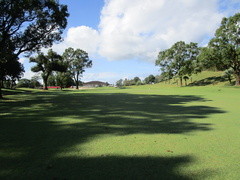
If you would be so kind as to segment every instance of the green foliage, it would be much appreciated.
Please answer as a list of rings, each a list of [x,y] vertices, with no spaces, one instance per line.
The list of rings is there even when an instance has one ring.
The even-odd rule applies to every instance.
[[[225,17],[222,19],[221,26],[216,30],[215,37],[211,39],[208,45],[208,47],[203,48],[199,58],[207,68],[212,67],[216,67],[216,69],[220,70],[233,69],[235,78],[236,80],[236,85],[240,85],[240,13],[235,14],[235,15],[228,18]]]
[[[190,42],[192,43],[188,44],[184,43],[186,42],[180,41],[176,43],[175,43],[172,47],[164,51],[159,52],[158,59],[157,61],[156,59],[156,66],[160,66],[164,76],[165,76],[169,79],[173,78],[174,76],[178,76],[180,79],[180,84],[182,87],[182,80],[183,76],[187,75],[192,76],[190,75],[197,71],[194,70],[198,67],[199,67],[199,64],[196,57],[197,57],[200,51],[200,48],[198,48],[197,43]]]
[[[57,0],[21,0],[15,1],[9,0],[0,1],[0,15],[1,19],[0,30],[0,58],[1,60],[5,52],[8,54],[15,52],[17,56],[24,52],[35,52],[42,47],[50,47],[53,43],[61,40],[61,35],[63,31],[67,25],[67,18],[69,15],[67,12],[67,6],[59,4]]]
[[[37,57],[32,57],[30,58],[30,62],[38,63],[30,69],[34,72],[42,72],[41,75],[44,82],[44,89],[47,90],[48,80],[49,77],[53,71],[66,72],[67,68],[67,65],[62,61],[62,57],[51,49],[50,49],[47,54],[47,55],[42,54],[44,53],[39,53]]]
[[[17,87],[20,88],[20,87],[25,88],[33,88],[34,86],[32,82],[31,81],[31,80],[24,78],[20,80],[19,80],[17,84]]]
[[[13,56],[4,63],[1,64],[0,71],[0,78],[1,82],[0,86],[4,87],[2,83],[5,82],[5,85],[7,81],[8,82],[7,84],[8,88],[13,88],[13,84],[14,85],[16,80],[18,80],[23,76],[24,68],[22,64],[18,61],[19,59],[17,57]]]
[[[155,82],[155,76],[151,74],[152,75],[150,75],[144,79],[144,83],[147,84],[151,84]]]
[[[71,77],[74,79],[76,86],[77,90],[78,89],[80,78],[85,70],[87,68],[91,68],[92,66],[92,60],[89,59],[88,54],[88,53],[80,49],[78,49],[74,50],[74,49],[70,47],[67,49],[65,49],[65,51],[63,54],[63,58],[66,63],[67,63],[68,67],[68,72],[69,72]]]
[[[231,69],[228,69],[224,71],[222,75],[223,78],[227,78],[230,84],[232,83],[232,76],[234,73],[235,72]]]
[[[33,83],[34,88],[39,88],[41,85],[42,84],[38,81],[42,78],[40,76],[36,75],[32,77],[31,80],[32,85]]]
[[[61,35],[66,27],[67,25],[67,18],[69,15],[67,12],[67,6],[59,4],[58,0],[19,0],[15,1],[11,0],[1,0],[0,3],[0,79],[1,83],[9,74],[6,73],[8,67],[7,65],[9,61],[18,59],[18,56],[23,53],[28,56],[32,53],[39,51],[42,47],[46,48],[52,46],[53,42],[58,42],[62,40]],[[18,69],[23,69],[19,64],[15,63]],[[0,98],[2,98],[1,89],[0,85]],[[14,75],[18,78],[20,73]]]
[[[117,81],[116,84],[117,87],[122,87],[123,85],[123,80],[121,79]]]
[[[64,88],[66,88],[74,85],[74,82],[72,78],[71,77],[69,72],[57,72],[56,75],[57,85],[61,87],[61,89]]]

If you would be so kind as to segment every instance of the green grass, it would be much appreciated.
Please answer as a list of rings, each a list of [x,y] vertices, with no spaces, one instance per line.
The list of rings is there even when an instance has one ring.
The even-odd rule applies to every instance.
[[[193,87],[180,87],[157,84],[120,89],[116,88],[101,88],[75,91],[71,90],[67,91],[54,90],[46,91],[38,90],[30,91],[23,89],[16,91],[4,91],[5,99],[0,101],[0,179],[175,179],[240,179],[239,169],[240,145],[239,138],[240,134],[239,107],[240,103],[239,88],[216,85]]]

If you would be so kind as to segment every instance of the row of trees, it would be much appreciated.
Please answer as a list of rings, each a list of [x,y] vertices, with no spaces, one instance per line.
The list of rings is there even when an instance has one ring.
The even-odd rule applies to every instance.
[[[210,40],[207,47],[199,48],[197,44],[192,42],[188,44],[182,41],[177,42],[170,48],[160,52],[156,61],[156,65],[161,67],[162,74],[165,78],[170,79],[177,77],[180,79],[180,84],[182,87],[182,80],[187,77],[192,75],[194,73],[198,73],[205,69],[211,69],[213,68],[217,70],[226,71],[226,73],[233,72],[236,82],[236,86],[240,85],[240,13],[238,13],[233,16],[228,18],[222,18],[221,26],[216,30],[215,37]]]
[[[164,76],[162,75],[157,75],[155,76],[151,74],[151,75],[148,76],[142,80],[138,77],[134,77],[133,79],[127,79],[127,78],[123,80],[124,79],[121,79],[116,82],[116,86],[119,87],[126,86],[143,85],[157,83],[159,83],[165,80]]]
[[[82,75],[86,68],[92,67],[92,60],[89,59],[88,54],[88,53],[80,49],[78,49],[74,50],[74,49],[70,47],[70,48],[66,49],[62,55],[60,55],[55,52],[51,49],[48,51],[47,55],[44,55],[44,53],[40,53],[35,57],[31,57],[29,62],[33,62],[37,64],[30,69],[34,72],[41,72],[41,74],[43,81],[44,85],[44,89],[47,90],[48,88],[48,81],[49,77],[54,75],[57,83],[61,88],[69,86],[69,82],[73,79],[75,83],[77,90],[78,88],[80,79]]]
[[[54,42],[59,42],[62,40],[61,35],[66,27],[67,25],[68,10],[66,5],[59,4],[59,1],[55,0],[19,0],[15,1],[11,0],[1,0],[0,3],[0,83],[0,98],[2,98],[2,92],[1,90],[3,81],[11,77],[14,82],[14,78],[17,79],[21,76],[24,70],[21,64],[18,60],[19,55],[22,54],[29,57],[31,53],[38,52],[42,47],[46,48],[51,47]]]

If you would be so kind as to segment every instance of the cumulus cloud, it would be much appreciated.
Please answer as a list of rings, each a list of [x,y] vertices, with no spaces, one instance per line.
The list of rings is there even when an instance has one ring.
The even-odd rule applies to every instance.
[[[134,58],[154,61],[158,51],[169,47],[174,43],[181,40],[188,42],[194,41],[200,43],[204,42],[206,35],[213,35],[214,31],[217,27],[223,15],[223,14],[218,11],[218,2],[215,0],[206,1],[196,0],[181,0],[177,1],[173,0],[154,0],[150,1],[146,0],[134,0],[130,1],[126,0],[108,0],[102,11],[101,21],[99,25],[101,37],[101,43],[99,49],[99,53],[110,60],[127,59]]]
[[[99,46],[100,39],[98,31],[86,26],[81,26],[77,27],[72,27],[68,30],[66,38],[65,38],[63,43],[59,44],[55,44],[52,48],[59,53],[63,53],[66,48],[71,47],[75,49],[79,48],[89,53],[90,54],[95,54],[97,50],[98,44]]]
[[[181,40],[187,42],[197,42],[201,46],[206,45],[211,37],[213,36],[221,21],[222,17],[232,15],[240,10],[240,4],[238,0],[210,0],[206,1],[198,0],[140,0],[105,0],[105,4],[101,12],[101,16],[99,25],[99,29],[95,29],[85,26],[73,27],[68,30],[67,35],[64,42],[52,48],[55,49],[59,52],[63,52],[66,48],[70,47],[83,49],[91,55],[97,54],[109,60],[118,60],[139,59],[154,62],[159,51],[170,47],[176,42]]]

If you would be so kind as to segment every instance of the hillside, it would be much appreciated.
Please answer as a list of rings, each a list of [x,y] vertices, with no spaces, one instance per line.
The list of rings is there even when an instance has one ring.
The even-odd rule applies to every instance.
[[[204,71],[200,73],[192,75],[187,81],[185,85],[185,81],[183,79],[183,85],[194,86],[199,86],[214,85],[218,84],[219,85],[230,85],[227,79],[222,77],[223,71]],[[172,79],[170,83],[172,85],[177,85],[179,82],[179,80],[177,79]],[[164,83],[166,83],[165,81]]]

